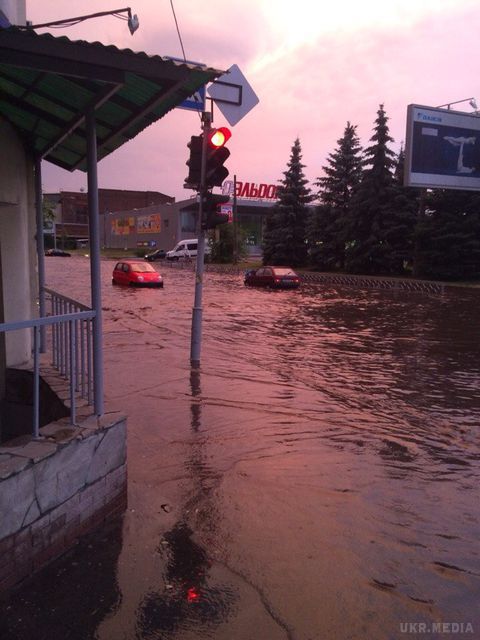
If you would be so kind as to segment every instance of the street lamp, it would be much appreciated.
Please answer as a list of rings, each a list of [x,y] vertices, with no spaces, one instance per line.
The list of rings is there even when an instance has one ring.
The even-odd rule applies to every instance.
[[[25,26],[18,26],[17,28],[30,30],[35,29],[49,27],[66,27],[75,25],[88,19],[110,15],[127,21],[130,32],[133,35],[135,31],[139,28],[139,22],[137,14],[132,15],[130,7],[125,8],[101,12],[50,22],[33,25],[29,23]],[[121,15],[127,12],[127,16]]]
[[[450,110],[451,106],[457,104],[468,101],[470,105],[474,110],[476,113],[478,109],[476,101],[474,97],[471,98],[468,98],[448,103],[440,105],[436,108],[440,108],[447,107],[448,110]]]

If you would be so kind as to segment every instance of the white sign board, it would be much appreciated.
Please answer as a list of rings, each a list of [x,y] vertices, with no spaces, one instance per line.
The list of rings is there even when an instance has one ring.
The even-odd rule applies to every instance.
[[[414,187],[480,190],[480,116],[472,114],[412,104],[407,107],[407,130],[405,154],[405,185]]]
[[[231,126],[236,124],[252,109],[258,104],[259,99],[237,65],[232,65],[226,74],[217,79],[208,87],[207,92],[209,96],[213,99],[216,105]]]

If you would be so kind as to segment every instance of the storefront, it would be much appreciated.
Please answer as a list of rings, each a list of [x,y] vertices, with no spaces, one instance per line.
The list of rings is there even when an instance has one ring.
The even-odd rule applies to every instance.
[[[222,184],[222,194],[230,196],[230,202],[220,207],[222,211],[231,214],[229,222],[235,222],[245,235],[248,254],[253,255],[261,255],[264,221],[269,211],[276,201],[276,193],[277,189],[275,185],[259,184],[251,182],[232,181],[228,180]],[[179,240],[194,237],[196,233],[196,222],[198,207],[195,198],[175,204],[179,212]]]

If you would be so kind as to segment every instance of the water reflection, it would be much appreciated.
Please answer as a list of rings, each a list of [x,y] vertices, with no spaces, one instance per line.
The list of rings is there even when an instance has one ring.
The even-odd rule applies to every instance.
[[[193,629],[199,634],[202,627],[211,629],[226,622],[235,610],[236,590],[231,584],[223,583],[212,571],[212,563],[205,549],[192,539],[195,531],[187,524],[193,520],[197,532],[201,531],[203,539],[210,542],[214,539],[219,515],[212,493],[221,476],[211,468],[206,460],[206,440],[201,431],[202,425],[201,374],[199,369],[192,369],[190,374],[191,412],[191,423],[192,439],[189,446],[190,452],[185,461],[186,470],[191,479],[191,492],[184,502],[179,520],[163,536],[156,552],[165,559],[164,582],[162,591],[149,591],[143,598],[137,612],[137,639],[148,640],[181,637],[181,633]]]
[[[116,520],[100,530],[84,538],[74,550],[52,564],[41,573],[37,575],[18,591],[14,591],[9,599],[0,601],[0,639],[5,640],[84,640],[95,637],[95,632],[100,622],[117,611],[121,603],[121,594],[117,580],[117,562],[122,546],[122,520]]]
[[[129,563],[123,577],[125,620],[134,621],[137,638],[286,638],[397,638],[401,621],[477,621],[480,563],[477,551],[480,526],[478,512],[480,393],[479,290],[448,289],[444,296],[309,285],[296,292],[266,292],[244,287],[241,278],[208,274],[204,298],[202,370],[191,375],[188,362],[193,274],[174,270],[164,272],[165,290],[121,291],[106,285],[104,303],[107,395],[112,402],[128,414],[132,528],[123,552]],[[73,276],[58,271],[50,285],[69,295]],[[168,520],[160,507],[168,500],[173,506]],[[130,371],[135,358],[135,375],[118,375],[123,370]],[[243,632],[248,610],[253,625]],[[106,264],[105,283],[111,276],[111,266]]]
[[[163,542],[168,543],[168,549],[165,553],[162,546],[158,552],[167,554],[167,567],[165,573],[165,589],[164,593],[150,592],[145,595],[137,613],[137,638],[144,640],[181,637],[182,631],[194,629],[199,633],[203,626],[211,628],[227,621],[231,612],[235,597],[234,591],[229,585],[213,584],[210,576],[211,564],[205,551],[192,540],[193,531],[183,522],[179,522],[165,534]]]

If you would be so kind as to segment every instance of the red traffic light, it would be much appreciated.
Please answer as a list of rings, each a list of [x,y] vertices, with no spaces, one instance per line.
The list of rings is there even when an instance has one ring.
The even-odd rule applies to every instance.
[[[229,129],[225,127],[221,127],[217,129],[212,129],[210,133],[208,138],[208,142],[211,147],[216,149],[220,148],[224,146],[231,136],[231,133]]]

